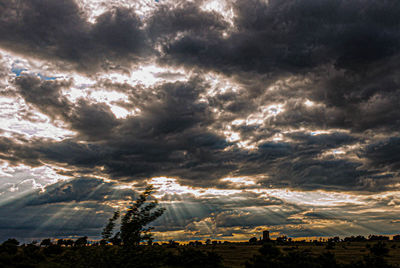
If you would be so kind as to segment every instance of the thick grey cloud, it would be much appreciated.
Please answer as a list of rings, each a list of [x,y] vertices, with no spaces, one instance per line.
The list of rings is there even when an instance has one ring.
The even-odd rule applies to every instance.
[[[163,43],[164,53],[160,58],[161,63],[182,65],[191,68],[195,66],[208,70],[221,72],[237,77],[240,82],[248,83],[243,76],[253,77],[255,88],[248,87],[259,96],[265,94],[263,89],[275,80],[284,79],[293,75],[302,75],[311,81],[303,88],[289,88],[276,97],[268,93],[264,98],[269,101],[286,101],[285,112],[281,114],[271,123],[272,127],[293,127],[310,126],[318,128],[343,128],[361,132],[372,129],[389,130],[398,129],[399,110],[397,106],[399,96],[398,69],[398,59],[399,35],[397,30],[400,20],[394,15],[399,8],[399,4],[375,1],[267,1],[234,1],[231,6],[235,12],[232,26],[210,28],[204,34],[200,26],[193,30],[187,31],[178,38],[174,37]],[[248,95],[244,102],[236,95],[223,102],[224,108],[230,111],[244,112],[255,105]],[[290,96],[306,98],[326,105],[309,109],[286,98]],[[177,18],[166,16],[167,24],[178,32],[183,31],[173,23]],[[259,76],[254,73],[265,74],[271,78],[259,84]],[[221,25],[223,19],[218,19],[214,25]],[[206,15],[198,13],[198,16],[207,17]],[[177,10],[185,8],[182,4]]]
[[[148,20],[146,21],[148,25],[147,30],[150,36],[154,41],[158,41],[162,43],[167,42],[167,43],[172,39],[176,38],[179,34],[183,34],[207,36],[208,38],[217,37],[216,35],[228,27],[228,23],[224,19],[222,15],[217,12],[210,12],[201,10],[199,6],[200,1],[197,3],[192,2],[178,1],[174,8],[167,5],[160,4]]]
[[[104,13],[97,18],[94,24],[89,23],[83,12],[73,0],[63,1],[34,1],[24,2],[14,0],[4,2],[0,7],[0,47],[28,56],[57,62],[59,66],[63,68],[67,67],[76,68],[82,72],[91,73],[103,69],[117,68],[121,65],[133,64],[149,52],[149,48],[146,44],[146,37],[142,29],[142,22],[133,10],[117,7]]]
[[[365,156],[369,161],[369,164],[376,168],[393,171],[397,174],[400,170],[400,157],[398,153],[400,149],[400,138],[396,137],[391,138],[374,144],[370,144],[363,152]]]
[[[39,77],[31,76],[20,76],[15,79],[15,83],[18,94],[24,98],[28,105],[32,105],[40,111],[49,116],[54,120],[61,120],[70,125],[71,129],[76,130],[89,139],[98,139],[108,135],[112,129],[117,123],[115,116],[111,111],[108,106],[97,104],[92,104],[81,98],[76,103],[72,103],[62,94],[61,90],[71,86],[71,81],[60,80],[62,81],[42,81]]]
[[[399,43],[399,37],[397,29],[400,20],[394,15],[400,8],[397,4],[374,1],[310,1],[263,1],[259,0],[245,1],[238,0],[231,3],[235,12],[234,27],[228,37],[211,35],[209,30],[202,35],[195,31],[190,32],[166,45],[164,49],[166,61],[189,65],[198,65],[208,68],[230,72],[237,70],[264,72],[304,72],[324,63],[333,63],[338,68],[354,71],[359,71],[378,61],[395,54]],[[182,30],[173,23],[176,19],[172,16],[165,16],[167,23],[177,31]],[[216,21],[213,25],[218,26],[222,24],[221,19]],[[198,12],[198,16],[206,18],[211,15],[202,14]]]
[[[258,142],[256,150],[249,151],[227,141],[218,128],[224,124],[225,117],[218,117],[211,111],[215,107],[219,107],[232,96],[214,96],[207,102],[200,99],[200,95],[208,91],[209,85],[200,79],[195,78],[187,82],[166,83],[148,88],[127,86],[114,84],[113,87],[128,94],[131,108],[137,107],[141,110],[140,114],[117,120],[106,104],[94,104],[84,99],[73,103],[60,93],[62,89],[69,86],[71,82],[59,80],[47,81],[31,76],[20,76],[15,79],[15,94],[22,96],[27,103],[54,119],[61,119],[72,130],[78,133],[75,138],[61,141],[27,140],[21,136],[18,143],[8,138],[2,138],[2,145],[5,153],[0,157],[15,164],[20,162],[34,166],[46,163],[68,167],[69,171],[62,174],[74,175],[91,173],[108,175],[121,180],[140,180],[155,176],[176,176],[187,184],[202,186],[215,185],[219,187],[227,187],[219,180],[227,176],[263,176],[262,183],[267,186],[307,189],[319,189],[361,191],[381,191],[394,184],[397,179],[391,174],[382,175],[380,170],[362,165],[368,156],[359,154],[360,159],[336,159],[332,157],[321,157],[325,152],[344,146],[349,146],[365,142],[365,137],[342,132],[315,135],[310,132],[299,131],[284,134],[291,141],[281,142],[272,141]],[[308,111],[306,105],[292,105],[288,102],[286,111],[275,116],[264,126],[249,127],[241,126],[232,127],[244,138],[259,141],[282,131],[278,127],[289,126],[299,128],[303,126],[309,127],[313,125],[306,123],[300,117],[314,118],[303,112],[295,112],[296,108]],[[233,115],[239,115],[244,110],[240,110]],[[310,113],[317,118],[317,112]],[[309,120],[314,123],[318,120]],[[370,182],[379,181],[379,184]]]
[[[375,193],[391,190],[399,183],[399,145],[400,113],[399,48],[400,4],[386,1],[340,1],[292,0],[282,1],[240,0],[227,2],[227,9],[233,12],[230,16],[201,8],[203,1],[160,2],[144,15],[131,8],[113,7],[98,16],[92,24],[74,1],[35,1],[13,1],[0,4],[0,49],[29,58],[37,58],[46,64],[56,64],[60,69],[77,71],[94,79],[93,73],[102,73],[94,85],[77,85],[77,80],[60,78],[49,80],[44,77],[17,73],[11,78],[9,67],[0,67],[0,78],[10,80],[1,87],[2,96],[22,98],[26,107],[21,118],[34,123],[36,119],[30,115],[38,111],[46,115],[53,124],[68,129],[74,134],[62,140],[28,137],[16,132],[0,136],[0,158],[12,166],[22,164],[34,167],[45,165],[56,165],[60,174],[77,177],[104,176],[120,181],[142,181],[157,176],[176,177],[179,182],[186,185],[225,189],[280,188]],[[285,226],[304,224],[301,217],[310,221],[341,219],[344,223],[352,217],[318,211],[305,213],[306,208],[292,207],[281,200],[242,193],[240,202],[234,197],[223,201],[210,197],[170,196],[176,203],[175,209],[168,212],[164,223],[176,231],[182,228],[197,230],[199,237],[206,231],[196,229],[199,225],[215,224],[224,227],[227,235],[240,225],[252,228],[258,225]],[[29,205],[44,206],[49,202],[59,209],[60,203],[100,202],[110,190],[95,179],[81,179],[62,185],[58,184],[32,199]],[[169,69],[153,76],[176,82],[162,82],[149,86],[131,84],[129,75],[125,82],[118,82],[106,73],[117,69],[129,72],[131,66],[151,62]],[[64,93],[73,87],[85,90],[122,93],[127,97],[113,103],[135,113],[119,119],[114,114],[110,105],[84,97],[73,100]],[[247,177],[255,179],[254,186],[220,180],[226,177]],[[265,217],[273,213],[272,206],[291,207],[275,217]],[[89,198],[89,191],[95,188],[99,195]],[[303,229],[303,233],[314,234],[319,231]],[[267,209],[251,210],[251,204]],[[363,221],[372,216],[365,213]],[[374,218],[377,223],[385,218]]]

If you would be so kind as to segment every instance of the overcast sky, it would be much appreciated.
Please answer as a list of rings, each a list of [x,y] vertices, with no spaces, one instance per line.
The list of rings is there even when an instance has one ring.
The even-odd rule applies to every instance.
[[[284,235],[294,237],[393,234],[400,232],[400,2],[373,0],[208,0],[185,1],[85,0],[0,0],[0,240],[13,237],[27,241],[35,238],[88,236],[98,238],[106,221],[116,209],[124,209],[148,183],[154,184],[157,190],[156,196],[168,211],[154,224],[157,239],[191,240],[195,239],[246,240],[268,228],[273,236]]]

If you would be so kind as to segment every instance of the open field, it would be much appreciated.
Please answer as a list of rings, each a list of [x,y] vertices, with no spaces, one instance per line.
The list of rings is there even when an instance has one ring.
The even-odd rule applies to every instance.
[[[131,247],[118,245],[105,245],[81,243],[77,240],[71,245],[60,245],[49,242],[45,245],[25,244],[18,246],[16,240],[10,239],[0,245],[0,267],[11,268],[17,267],[44,268],[52,267],[67,268],[71,267],[84,268],[110,268],[114,267],[125,268],[230,268],[244,268],[246,260],[251,262],[248,268],[265,267],[293,268],[291,267],[319,268],[328,266],[338,268],[373,268],[377,267],[386,268],[393,268],[400,267],[400,241],[390,241],[378,242],[374,241],[356,242],[318,243],[292,242],[282,243],[270,242],[264,245],[257,245],[245,243],[231,243],[207,245],[179,245],[175,243],[166,243],[162,245],[139,245]],[[261,248],[264,255],[258,255]]]
[[[294,242],[287,245],[278,245],[278,247],[282,252],[297,251],[306,251],[313,255],[319,255],[325,252],[330,252],[334,254],[338,262],[348,264],[352,262],[360,260],[369,253],[368,245],[371,246],[378,242],[340,242],[336,243],[333,249],[326,249],[327,243],[322,243],[318,245],[311,243]],[[262,246],[258,245],[232,244],[223,245],[217,245],[201,246],[198,248],[208,251],[213,251],[222,256],[224,265],[226,266],[235,268],[244,267],[244,262],[249,259],[255,254],[258,254],[258,249]],[[389,252],[385,259],[392,264],[400,267],[400,241],[386,241]]]

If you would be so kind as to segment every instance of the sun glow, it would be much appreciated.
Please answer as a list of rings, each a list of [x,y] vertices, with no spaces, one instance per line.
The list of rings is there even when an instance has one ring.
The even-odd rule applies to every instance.
[[[242,191],[240,190],[222,189],[193,187],[181,185],[176,178],[160,177],[153,177],[148,182],[154,185],[157,190],[156,197],[160,198],[167,194],[171,195],[175,194],[180,195],[187,194],[191,194],[198,197],[203,196],[212,195],[210,196],[228,195],[238,193]]]
[[[3,131],[0,136],[14,136],[12,134],[23,135],[29,138],[34,137],[39,137],[48,138],[56,140],[61,140],[68,137],[72,137],[75,133],[69,130],[53,124],[49,117],[37,111],[34,113],[27,113],[26,108],[26,104],[21,99],[17,99],[5,97],[0,97],[0,109],[2,112],[0,115],[0,127]]]
[[[315,105],[315,103],[314,102],[307,99],[304,103],[307,107],[311,107]]]
[[[254,180],[250,178],[246,177],[227,177],[229,178],[224,178],[220,180],[224,182],[229,182],[236,185],[240,185],[249,186],[254,185],[256,184]]]
[[[266,119],[276,116],[284,111],[283,106],[283,104],[271,104],[273,105],[264,106],[260,108],[258,112],[249,115],[246,119],[246,125],[263,125]]]

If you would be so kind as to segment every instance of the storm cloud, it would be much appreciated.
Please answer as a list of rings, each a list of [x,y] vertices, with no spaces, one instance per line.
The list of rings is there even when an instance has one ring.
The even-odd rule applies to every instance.
[[[340,222],[343,235],[358,230],[365,232],[374,228],[345,228],[356,208],[356,201],[387,209],[390,205],[378,202],[373,196],[389,194],[396,200],[399,177],[400,82],[399,49],[400,4],[386,1],[247,0],[225,1],[136,1],[119,3],[80,1],[12,1],[0,2],[0,106],[2,110],[0,136],[0,175],[5,177],[3,210],[10,206],[6,201],[13,196],[20,200],[15,210],[51,205],[55,212],[61,204],[90,204],[86,211],[93,213],[97,201],[105,211],[112,212],[111,203],[133,197],[119,188],[116,198],[110,198],[110,187],[141,187],[155,178],[166,178],[166,182],[185,189],[182,193],[164,191],[160,198],[171,210],[157,227],[167,224],[174,231],[184,229],[201,239],[207,230],[220,237],[233,234],[233,230],[241,224],[246,235],[267,226],[298,235],[334,234],[330,229],[310,230],[311,222]],[[345,211],[341,214],[335,205],[332,213],[310,212],[312,205],[305,200],[317,192],[334,196],[339,193],[351,195],[352,204],[340,204]],[[305,201],[296,207],[295,194],[289,198],[261,195],[266,191],[295,191]],[[54,180],[41,180],[24,170],[44,168],[53,170]],[[205,197],[199,189],[220,193]],[[365,223],[371,215],[366,212],[361,215]],[[21,181],[24,194],[15,190]],[[26,196],[29,186],[35,191]],[[398,224],[396,218],[389,229]],[[277,208],[280,212],[272,218]]]

